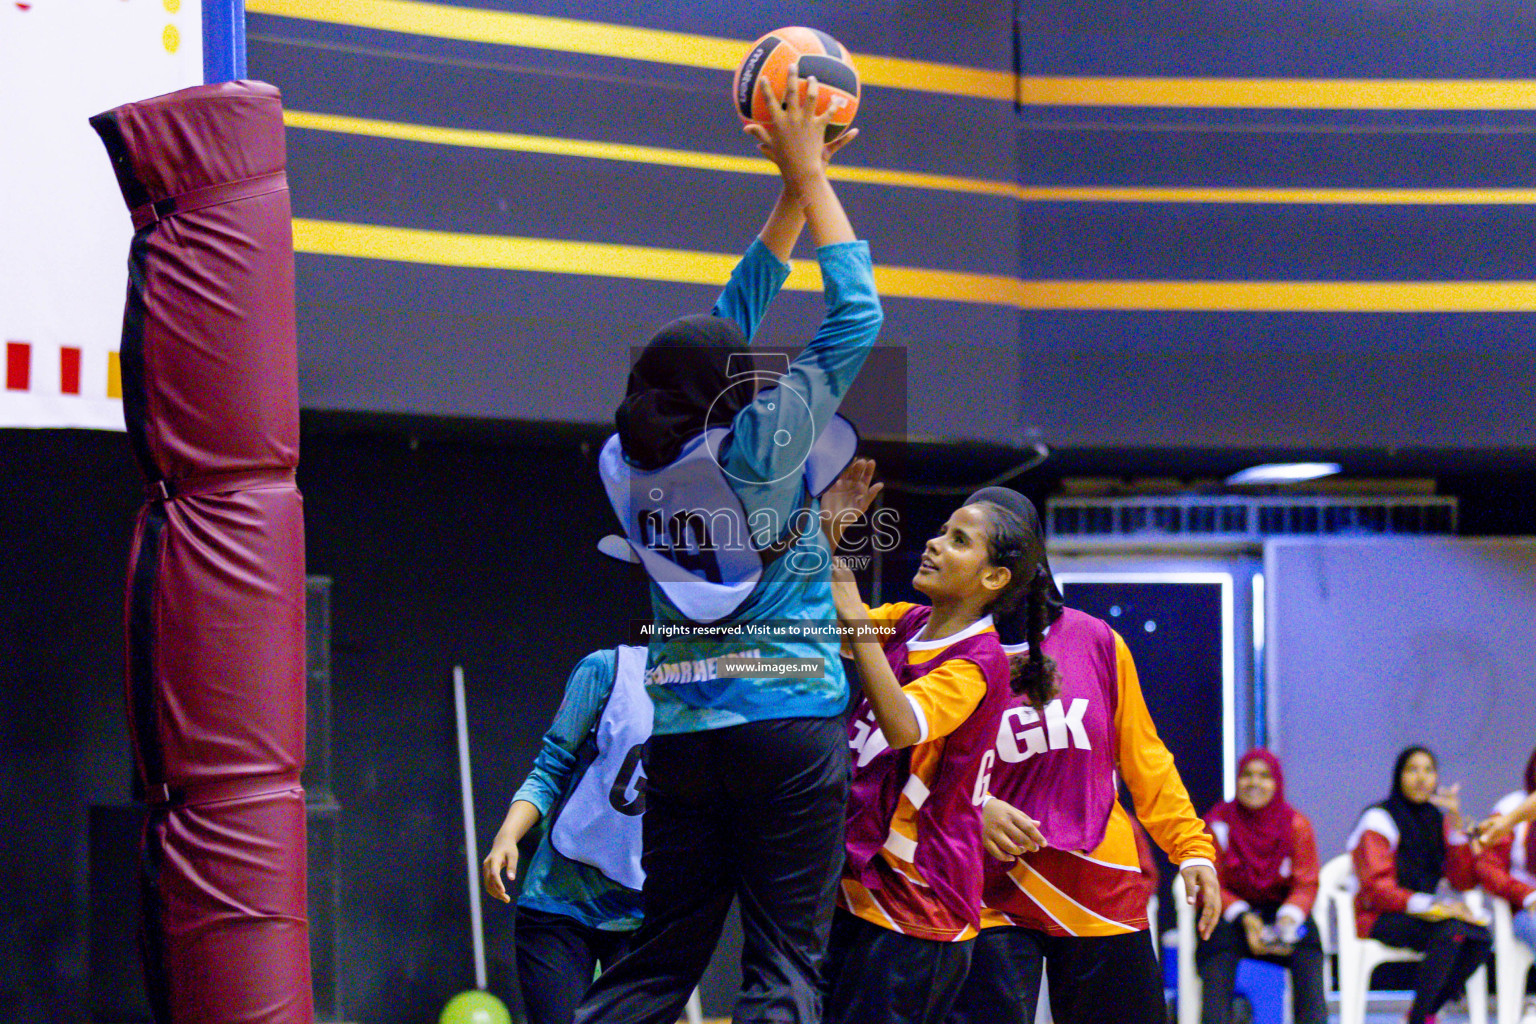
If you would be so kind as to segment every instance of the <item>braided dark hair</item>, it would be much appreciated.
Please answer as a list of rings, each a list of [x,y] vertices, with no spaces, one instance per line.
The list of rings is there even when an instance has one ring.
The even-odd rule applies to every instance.
[[[1010,579],[987,608],[997,622],[1005,622],[1014,618],[1021,603],[1025,605],[1028,651],[1010,655],[1010,682],[1013,693],[1024,695],[1031,707],[1039,712],[1058,692],[1058,673],[1055,661],[1043,654],[1042,643],[1049,616],[1048,596],[1051,586],[1050,576],[1031,554],[1038,543],[1026,521],[1013,510],[991,501],[975,503],[986,511],[988,523],[986,539],[990,564],[1010,569]]]

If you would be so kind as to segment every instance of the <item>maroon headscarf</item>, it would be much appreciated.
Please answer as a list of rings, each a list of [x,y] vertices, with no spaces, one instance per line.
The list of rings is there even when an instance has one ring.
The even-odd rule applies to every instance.
[[[1528,826],[1526,837],[1526,858],[1527,870],[1536,869],[1536,826]],[[1536,792],[1536,749],[1533,750],[1525,770],[1524,782],[1527,795]]]
[[[1291,883],[1280,873],[1283,862],[1294,855],[1293,809],[1285,798],[1283,773],[1278,759],[1266,749],[1256,748],[1243,756],[1238,765],[1239,775],[1251,761],[1258,760],[1267,765],[1276,782],[1275,795],[1262,809],[1250,810],[1234,799],[1215,805],[1207,816],[1210,822],[1222,821],[1229,827],[1226,848],[1219,855],[1222,880],[1226,888],[1241,898],[1253,902],[1276,902],[1284,897]]]

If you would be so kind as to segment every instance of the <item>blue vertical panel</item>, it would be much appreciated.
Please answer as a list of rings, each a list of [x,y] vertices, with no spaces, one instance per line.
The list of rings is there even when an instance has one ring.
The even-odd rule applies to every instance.
[[[246,78],[245,0],[203,0],[203,57],[205,83],[216,83]]]

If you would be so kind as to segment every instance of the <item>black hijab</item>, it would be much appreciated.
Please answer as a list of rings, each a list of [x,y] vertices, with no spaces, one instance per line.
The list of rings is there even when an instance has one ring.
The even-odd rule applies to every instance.
[[[1044,544],[1039,516],[1032,502],[1019,492],[1005,487],[994,486],[982,488],[970,495],[965,502],[966,506],[980,502],[990,502],[1016,513],[1027,528],[1028,537],[1025,556],[1046,578],[1045,599],[1047,624],[1054,623],[1061,616],[1064,604],[1062,595],[1051,572]],[[995,624],[1002,642],[1009,645],[1023,643],[1028,639],[1027,616],[1027,605],[1022,601],[1014,614]]]
[[[758,382],[750,379],[732,384],[733,376],[752,371],[746,337],[734,320],[697,314],[671,322],[649,341],[630,372],[625,399],[616,411],[615,419],[624,455],[640,469],[655,470],[675,461],[685,444],[710,427],[730,424],[737,413],[751,402]],[[732,365],[731,355],[740,356],[739,365]]]
[[[1408,799],[1402,789],[1402,773],[1409,758],[1417,753],[1424,753],[1434,760],[1434,755],[1424,746],[1410,746],[1399,754],[1394,765],[1391,795],[1379,805],[1392,817],[1399,831],[1399,841],[1396,853],[1396,879],[1402,887],[1415,892],[1434,893],[1444,873],[1445,843],[1442,812],[1429,801],[1419,804]]]

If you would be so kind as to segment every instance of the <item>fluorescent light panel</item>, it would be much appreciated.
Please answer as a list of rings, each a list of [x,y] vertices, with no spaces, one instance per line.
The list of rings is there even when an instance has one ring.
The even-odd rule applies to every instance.
[[[1317,479],[1339,473],[1341,469],[1341,464],[1326,462],[1304,462],[1300,463],[1278,463],[1253,466],[1228,476],[1224,482],[1230,485],[1273,484],[1294,483]]]

